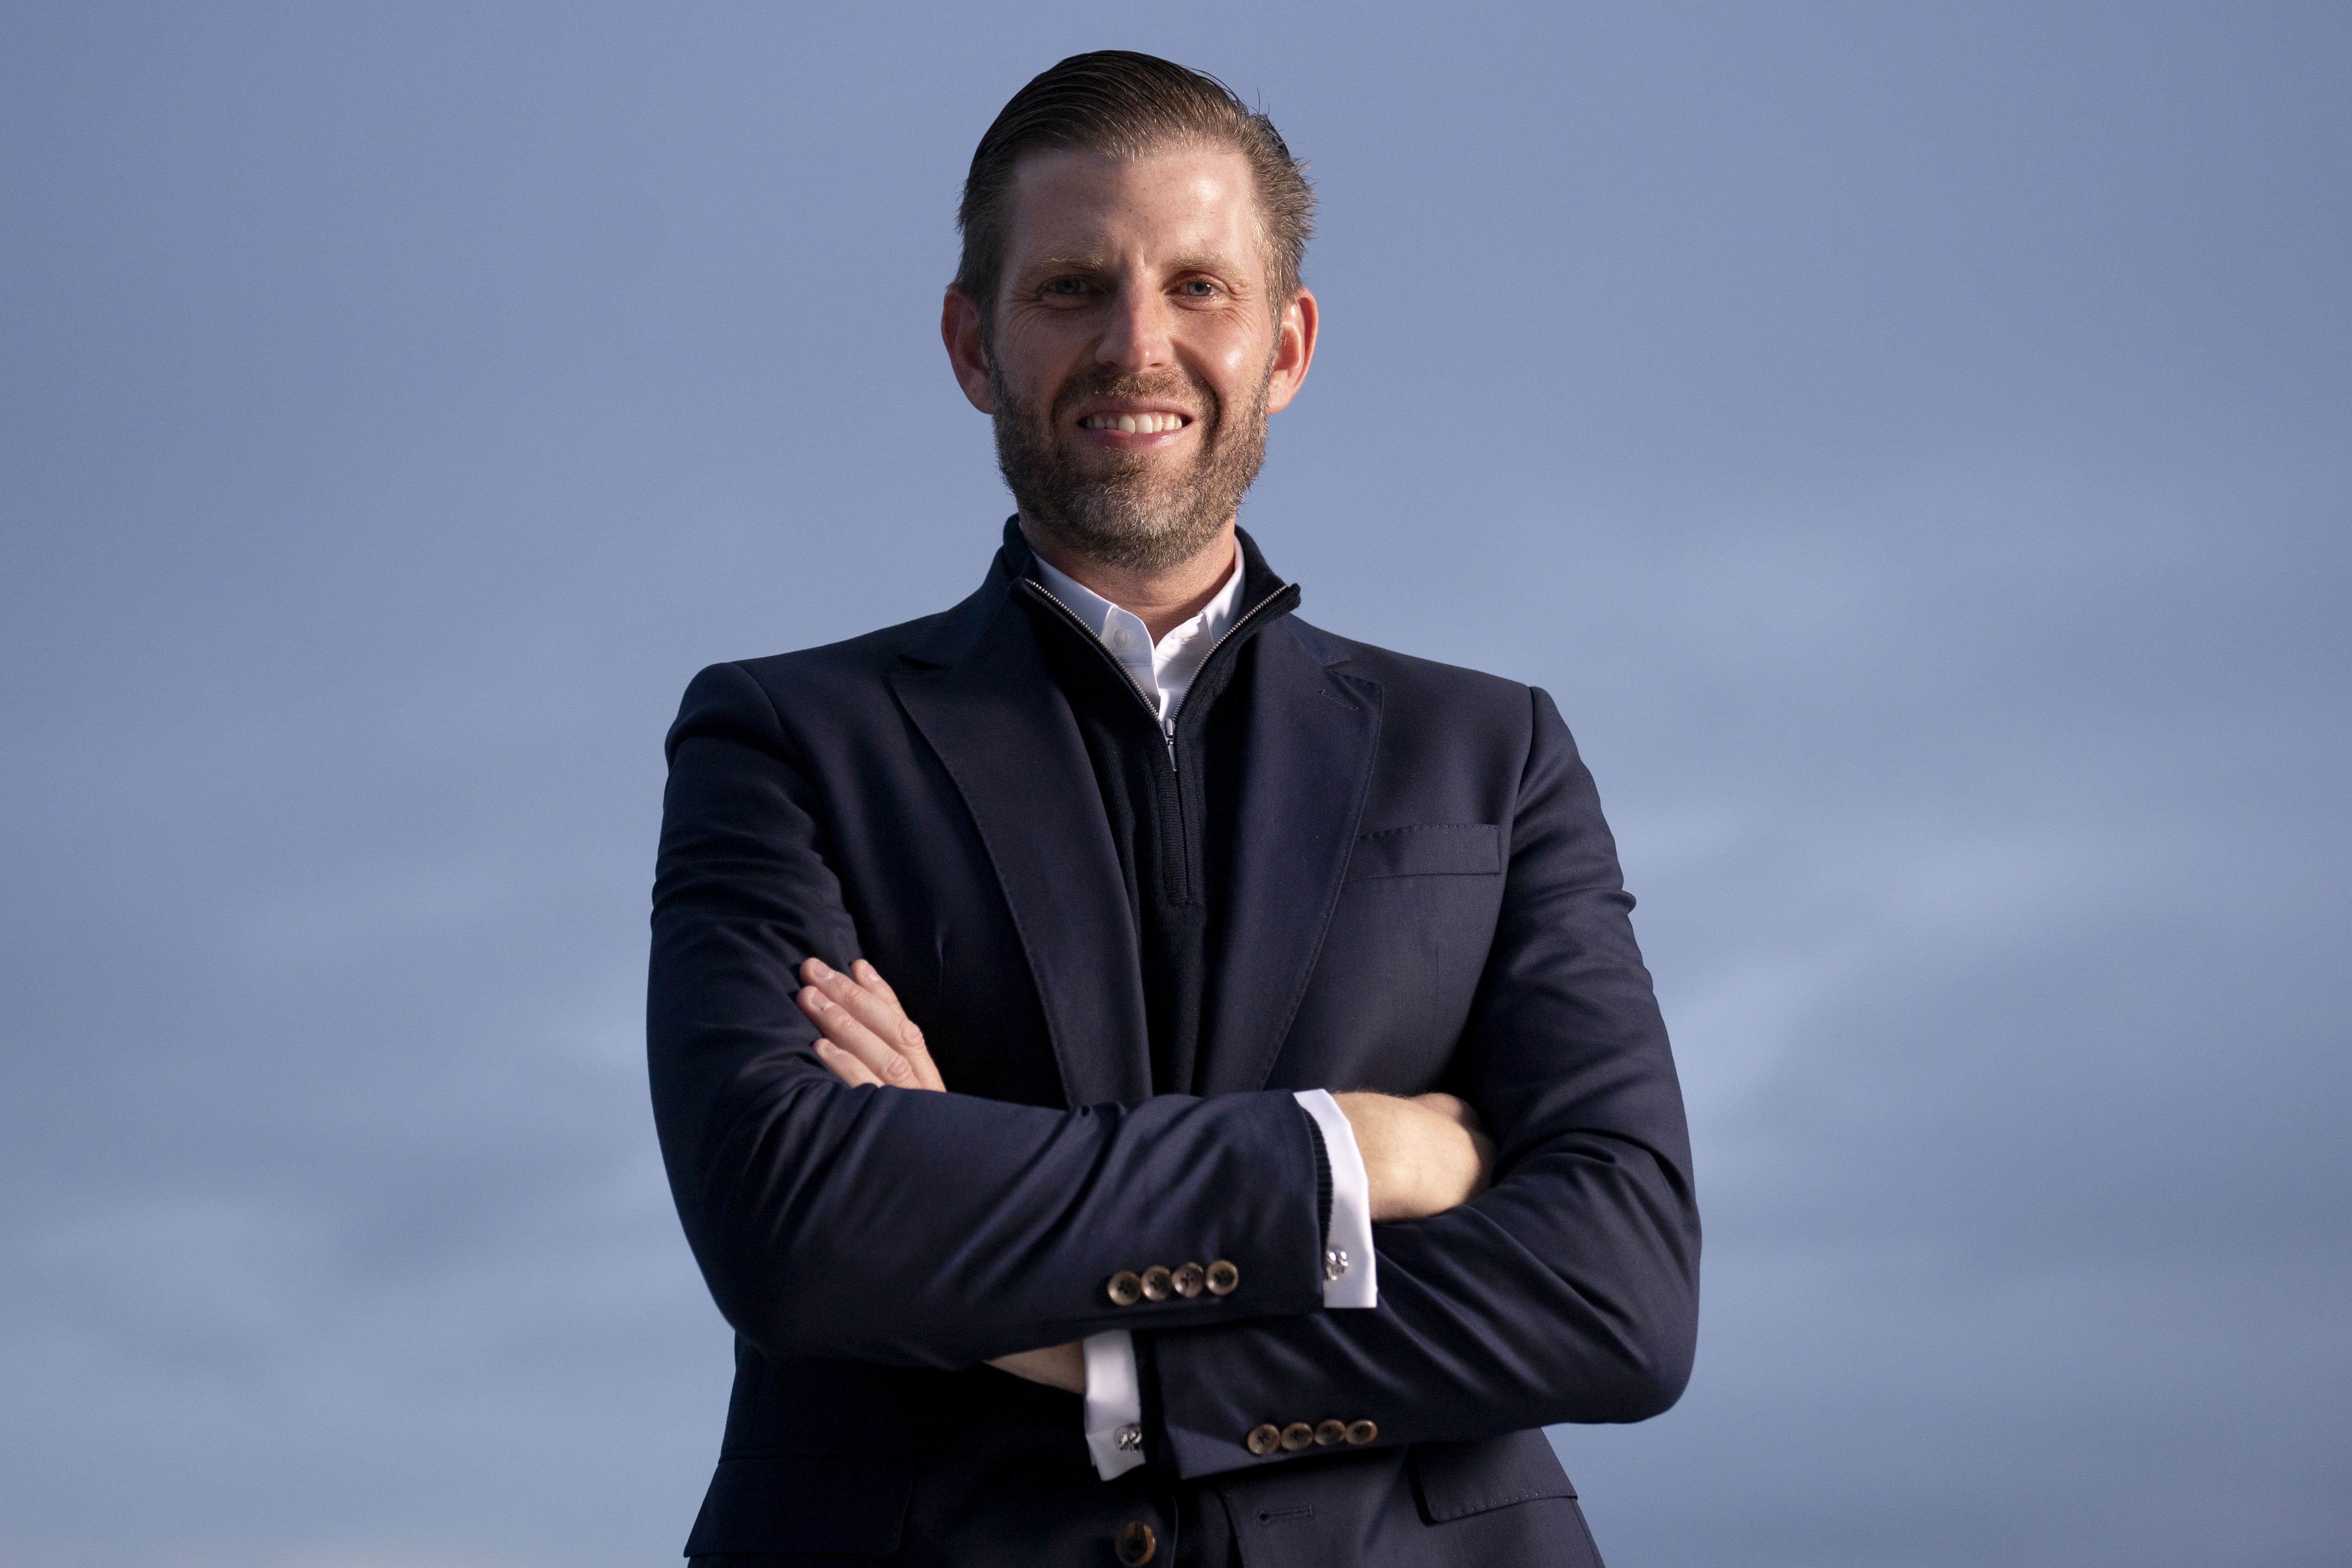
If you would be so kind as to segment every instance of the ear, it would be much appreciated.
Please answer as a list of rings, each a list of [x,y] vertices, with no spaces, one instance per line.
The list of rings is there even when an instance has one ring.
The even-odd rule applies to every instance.
[[[1286,406],[1307,376],[1315,352],[1319,322],[1318,304],[1311,291],[1302,286],[1280,313],[1276,343],[1268,387],[1268,412],[1277,412]]]
[[[993,415],[995,406],[978,306],[961,291],[951,287],[945,293],[940,326],[941,335],[954,374],[967,399],[981,413]]]

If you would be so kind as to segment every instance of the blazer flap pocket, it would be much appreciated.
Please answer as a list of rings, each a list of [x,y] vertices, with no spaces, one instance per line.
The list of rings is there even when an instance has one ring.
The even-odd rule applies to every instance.
[[[685,1550],[686,1555],[814,1552],[881,1555],[897,1552],[912,1487],[911,1467],[891,1459],[816,1453],[762,1453],[722,1457]]]
[[[1362,836],[1354,847],[1347,876],[1349,880],[1426,875],[1496,875],[1503,870],[1501,834],[1497,826],[1487,824],[1433,824],[1395,827]]]
[[[1474,1443],[1413,1445],[1408,1454],[1423,1519],[1433,1524],[1538,1499],[1575,1499],[1577,1495],[1548,1441],[1539,1431],[1523,1431]]]

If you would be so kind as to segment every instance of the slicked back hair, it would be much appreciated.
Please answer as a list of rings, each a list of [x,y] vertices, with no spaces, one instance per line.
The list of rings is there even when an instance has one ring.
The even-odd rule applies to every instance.
[[[1010,100],[979,142],[957,211],[963,248],[953,287],[978,306],[984,331],[992,323],[1010,226],[1012,192],[1017,163],[1025,153],[1050,149],[1071,149],[1131,159],[1165,148],[1201,145],[1229,149],[1244,155],[1253,173],[1259,233],[1276,310],[1299,291],[1301,263],[1313,224],[1314,196],[1302,163],[1294,158],[1268,117],[1249,108],[1215,78],[1138,51],[1106,50],[1069,57],[1034,78]]]

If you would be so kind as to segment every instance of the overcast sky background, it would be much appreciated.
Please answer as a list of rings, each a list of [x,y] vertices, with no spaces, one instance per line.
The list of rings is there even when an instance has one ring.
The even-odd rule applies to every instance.
[[[1700,1360],[1684,1403],[1653,1424],[1554,1434],[1615,1568],[2322,1567],[2352,1559],[2352,1200],[2347,686],[2352,548],[2352,10],[2339,4],[1957,4],[1058,6],[0,5],[0,1563],[60,1568],[612,1568],[673,1559],[709,1474],[730,1372],[728,1341],[675,1228],[644,1098],[640,1005],[663,727],[698,666],[826,641],[948,605],[979,580],[1008,504],[934,337],[956,187],[979,132],[1030,74],[1083,47],[1142,47],[1212,70],[1267,108],[1319,182],[1323,350],[1244,516],[1320,626],[1549,689],[1601,779],[1686,1079],[1709,1238]]]

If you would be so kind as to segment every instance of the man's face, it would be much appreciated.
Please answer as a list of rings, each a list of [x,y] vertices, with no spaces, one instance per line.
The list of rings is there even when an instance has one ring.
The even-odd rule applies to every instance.
[[[1223,150],[1171,149],[1134,160],[1063,150],[1028,155],[1016,168],[1008,240],[990,339],[983,350],[971,303],[951,293],[943,327],[967,396],[995,420],[1000,463],[1024,516],[1054,543],[1120,569],[1152,572],[1188,559],[1209,544],[1232,517],[1263,459],[1266,416],[1290,401],[1312,355],[1316,306],[1305,292],[1276,310],[1257,228],[1254,184],[1243,155]]]

